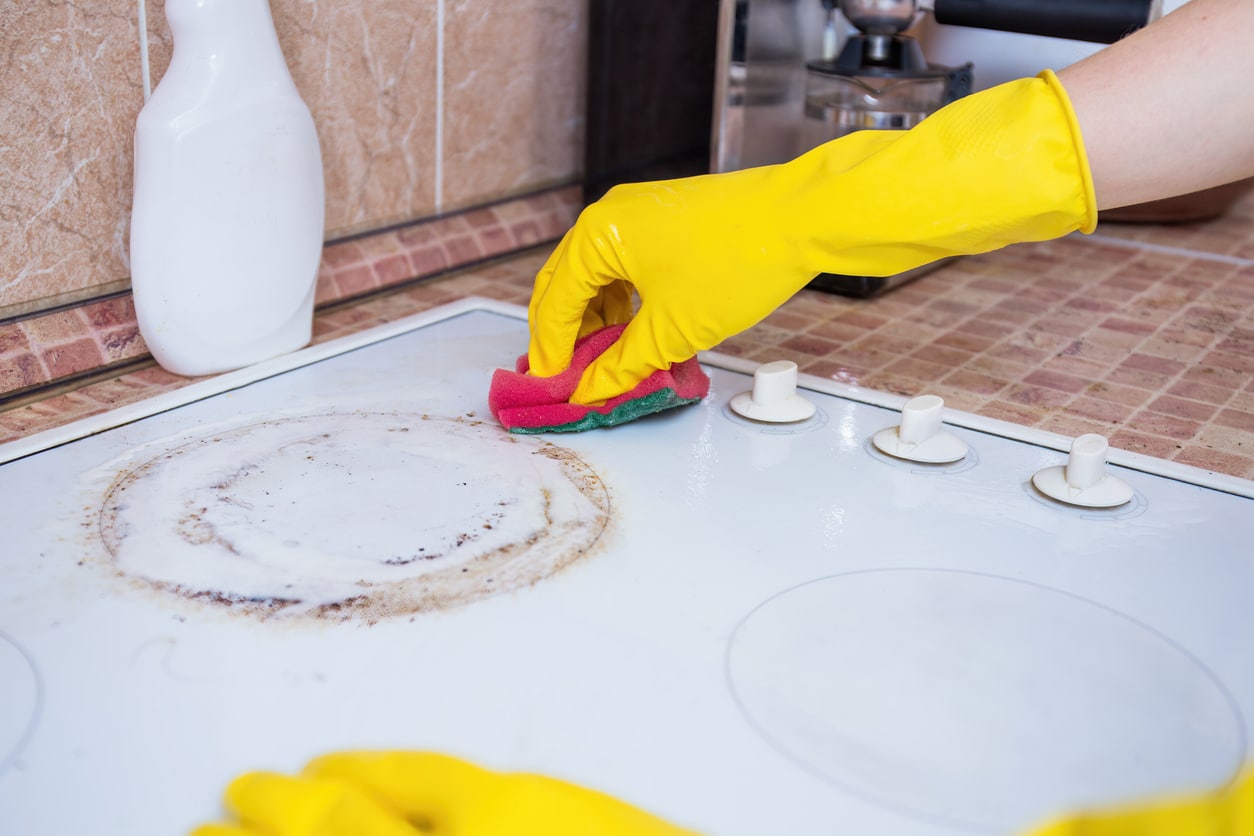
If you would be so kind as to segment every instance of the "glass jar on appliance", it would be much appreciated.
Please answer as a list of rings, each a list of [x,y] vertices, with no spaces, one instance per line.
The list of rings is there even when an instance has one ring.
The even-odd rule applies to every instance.
[[[829,0],[823,5],[837,7],[858,32],[848,39],[835,57],[808,62],[802,135],[803,151],[856,130],[877,129],[906,130],[916,125],[929,114],[972,90],[971,63],[954,68],[928,64],[916,40],[904,34],[918,15],[917,3],[911,0]]]
[[[827,72],[811,63],[808,69],[802,137],[803,146],[808,149],[852,132],[862,130],[905,130],[911,128],[952,99],[949,90],[949,72],[943,72],[907,77],[857,75]]]

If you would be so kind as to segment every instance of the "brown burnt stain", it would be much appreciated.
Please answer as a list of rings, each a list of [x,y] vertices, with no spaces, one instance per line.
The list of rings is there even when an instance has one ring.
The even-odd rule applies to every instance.
[[[251,597],[224,590],[194,588],[181,584],[118,573],[136,586],[237,615],[264,620],[280,617],[371,624],[386,619],[460,607],[487,596],[528,588],[597,552],[612,515],[609,491],[597,473],[573,451],[540,439],[525,439],[540,446],[533,452],[559,463],[562,475],[578,490],[596,512],[594,517],[560,528],[550,512],[553,497],[547,487],[536,485],[543,502],[545,530],[463,562],[441,567],[461,547],[474,541],[507,518],[511,504],[504,500],[473,530],[459,533],[448,553],[430,552],[421,545],[412,554],[383,556],[378,563],[391,566],[418,564],[433,569],[417,576],[383,583],[358,581],[362,593],[315,605],[297,598]],[[321,416],[302,416],[297,419],[274,419],[185,444],[116,474],[96,511],[95,530],[111,559],[115,560],[128,531],[122,512],[127,511],[126,494],[128,487],[157,473],[165,464],[206,444],[226,442],[230,436],[296,420],[316,419]],[[188,511],[178,522],[177,533],[191,545],[214,543],[239,556],[238,548],[216,532],[205,516],[209,509],[202,507]],[[442,422],[478,427],[486,423],[467,416],[447,418],[425,414],[355,413],[354,418]],[[259,464],[250,461],[211,489],[224,494]],[[294,442],[315,445],[333,439],[332,433],[322,433]],[[491,438],[498,443],[519,444],[525,440],[504,432]],[[577,529],[577,534],[560,552],[553,542]],[[411,426],[388,427],[386,432],[410,432]]]

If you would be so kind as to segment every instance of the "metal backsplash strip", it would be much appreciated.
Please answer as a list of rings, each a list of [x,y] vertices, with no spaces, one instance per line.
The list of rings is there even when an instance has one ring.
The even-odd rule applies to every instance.
[[[316,298],[319,309],[557,240],[573,222],[583,202],[579,187],[570,185],[328,243],[323,252]],[[0,406],[33,397],[58,386],[116,368],[128,368],[149,359],[149,352],[139,332],[130,292],[126,292],[0,323]]]

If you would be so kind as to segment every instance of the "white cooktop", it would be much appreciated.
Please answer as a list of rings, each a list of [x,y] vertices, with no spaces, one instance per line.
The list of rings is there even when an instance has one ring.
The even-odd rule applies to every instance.
[[[755,425],[727,409],[728,400],[752,386],[752,365],[714,354],[703,358],[713,386],[703,403],[608,430],[564,435],[508,436],[485,407],[490,372],[526,350],[525,311],[474,299],[0,448],[0,789],[0,833],[176,834],[218,815],[220,792],[234,774],[261,767],[293,772],[312,755],[344,748],[422,748],[456,754],[499,769],[539,771],[599,788],[708,834],[1011,834],[1065,808],[1227,783],[1245,760],[1254,699],[1254,527],[1249,483],[1116,452],[1112,469],[1136,490],[1131,504],[1104,512],[1056,505],[1029,487],[1034,472],[1065,461],[1066,440],[952,412],[945,417],[972,452],[957,465],[915,465],[882,455],[867,440],[898,420],[902,400],[801,377],[817,414],[797,426]]]

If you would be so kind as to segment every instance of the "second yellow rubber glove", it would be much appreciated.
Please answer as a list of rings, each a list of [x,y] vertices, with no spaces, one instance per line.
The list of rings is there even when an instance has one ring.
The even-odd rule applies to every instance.
[[[1254,769],[1249,769],[1235,784],[1221,791],[1160,801],[1156,803],[1128,805],[1120,809],[1099,810],[1066,817],[1031,833],[1027,836],[1254,836]]]
[[[694,832],[679,828],[607,795],[543,776],[520,773],[494,773],[453,757],[425,752],[387,751],[339,753],[313,760],[298,778],[263,772],[247,774],[230,783],[226,801],[237,821],[201,826],[191,836],[506,836],[697,836]],[[1028,832],[1024,836],[1254,836],[1254,769],[1250,769],[1229,788],[1210,793],[1076,814]]]
[[[452,757],[426,752],[386,751],[337,753],[313,760],[298,777],[261,772],[241,776],[228,787],[225,799],[237,822],[206,825],[194,831],[195,836],[696,836],[604,794],[540,775],[492,772]]]
[[[942,109],[909,131],[863,131],[829,142],[785,164],[683,179],[617,186],[584,211],[538,274],[529,309],[531,370],[544,377],[567,368],[576,337],[603,325],[631,320],[621,339],[586,370],[572,400],[594,404],[627,391],[654,371],[686,359],[759,322],[821,272],[884,277],[946,257],[992,250],[1015,242],[1045,240],[1095,226],[1097,213],[1091,178],[1074,112],[1056,77],[1048,71],[1038,78],[1015,81],[968,96]],[[639,296],[639,310],[632,316],[632,288]]]

